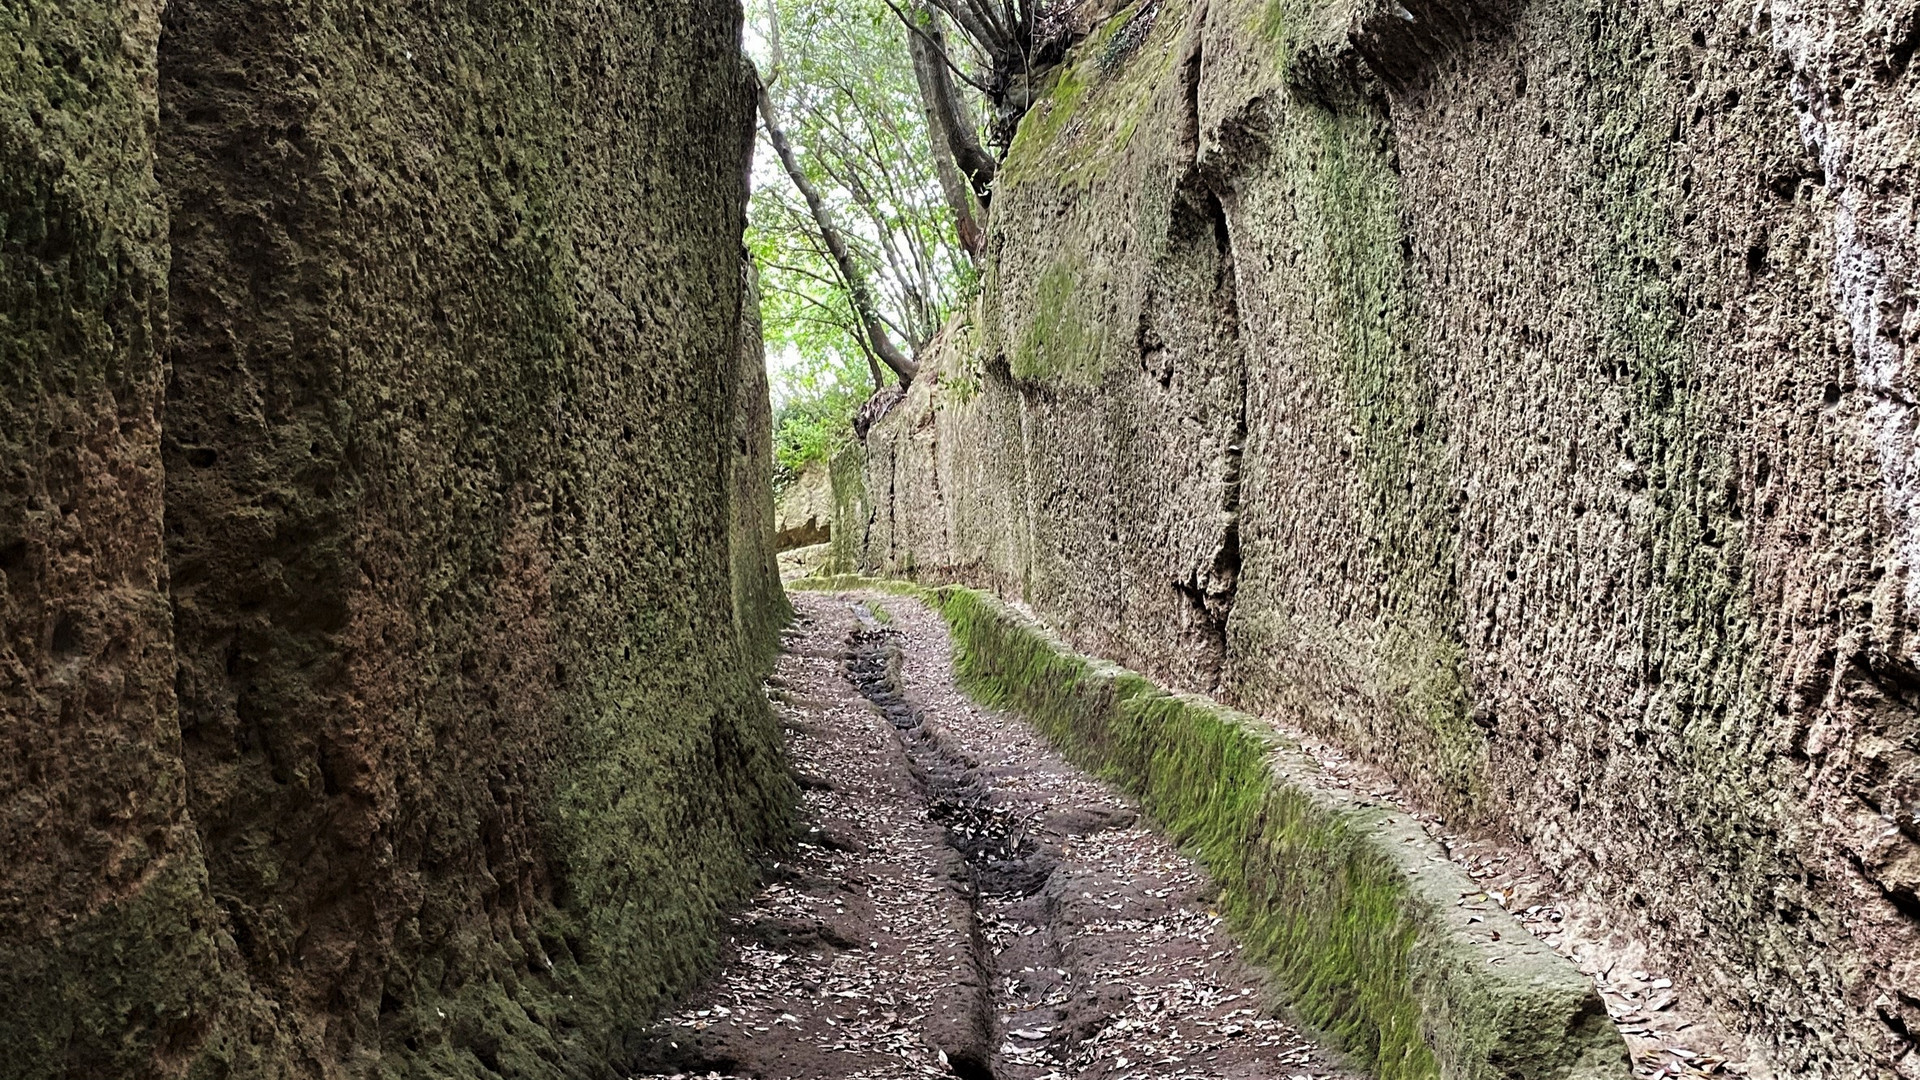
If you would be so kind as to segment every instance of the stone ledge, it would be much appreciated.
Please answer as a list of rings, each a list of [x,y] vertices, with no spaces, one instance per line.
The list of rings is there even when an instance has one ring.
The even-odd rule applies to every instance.
[[[936,588],[844,576],[795,582],[790,587],[832,590],[873,589],[917,595],[940,611],[954,631],[960,685],[984,704],[1023,714],[1077,763],[1139,798],[1145,811],[1206,866],[1223,888],[1221,907],[1251,958],[1268,970],[1292,1010],[1384,1080],[1439,1077],[1445,1080],[1623,1080],[1631,1074],[1626,1047],[1591,981],[1492,903],[1472,904],[1480,889],[1406,813],[1327,784],[1316,761],[1265,723],[1198,696],[1169,693],[1129,670],[1075,653],[1037,623],[989,595],[955,586]]]
[[[1501,32],[1511,21],[1517,5],[1511,0],[1331,0],[1308,7],[1307,26],[1288,65],[1288,81],[1296,91],[1330,108],[1340,109],[1367,95],[1369,79],[1397,94],[1416,87],[1427,71],[1470,40]]]

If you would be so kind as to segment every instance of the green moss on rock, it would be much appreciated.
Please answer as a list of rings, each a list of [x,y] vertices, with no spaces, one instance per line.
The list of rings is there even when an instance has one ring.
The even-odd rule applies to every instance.
[[[1172,50],[1166,47],[1189,10],[1188,0],[1139,0],[1110,17],[1061,64],[1048,74],[1036,103],[1022,119],[1004,164],[1002,183],[1034,182],[1067,187],[1084,187],[1101,178],[1126,159],[1134,133],[1150,110],[1152,92],[1172,65]]]
[[[1097,382],[1102,354],[1100,330],[1082,312],[1076,294],[1082,280],[1072,261],[1056,261],[1041,275],[1035,297],[1035,312],[1011,360],[1010,371],[1015,378],[1033,380],[1057,379],[1081,383]]]
[[[1144,810],[1203,863],[1222,888],[1221,907],[1252,958],[1272,973],[1288,1007],[1384,1080],[1626,1077],[1626,1050],[1591,982],[1491,905],[1461,870],[1443,858],[1415,821],[1383,804],[1370,804],[1323,784],[1313,760],[1259,721],[1200,697],[1166,693],[1136,673],[1073,653],[1042,629],[985,594],[957,587],[924,590],[881,584],[895,591],[916,591],[941,611],[956,637],[956,668],[963,688],[986,705],[1014,710],[1029,719],[1075,762],[1140,799]],[[868,587],[875,583],[843,579],[813,583],[824,588]]]
[[[66,923],[53,944],[33,938],[8,938],[0,947],[0,990],[9,1006],[0,1026],[0,1075],[23,1078],[150,1076],[157,1057],[198,1043],[219,1012],[233,1008],[228,996],[246,990],[221,974],[221,955],[206,894],[206,879],[196,860],[174,859],[157,868],[138,891]]]
[[[761,322],[757,272],[749,269],[747,290],[742,306],[737,372],[732,394],[729,545],[735,627],[750,670],[770,675],[777,658],[780,631],[794,615],[782,588],[777,557],[777,518],[774,495],[769,479],[773,474],[772,421],[769,383]]]
[[[687,2],[607,12],[582,4],[470,8],[425,21],[402,3],[281,7],[190,0],[109,3],[0,5],[0,495],[0,712],[20,722],[1,776],[2,1074],[12,1078],[576,1077],[617,1068],[627,1038],[710,964],[724,906],[753,886],[759,852],[785,838],[795,794],[761,687],[787,610],[772,566],[766,388],[744,302],[739,248],[749,127],[737,12]]]

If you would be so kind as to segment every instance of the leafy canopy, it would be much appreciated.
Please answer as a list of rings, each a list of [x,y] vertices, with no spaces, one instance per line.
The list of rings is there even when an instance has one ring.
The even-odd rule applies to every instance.
[[[974,270],[958,239],[953,211],[940,185],[924,110],[902,25],[884,0],[773,0],[754,11],[749,42],[784,126],[813,185],[822,193],[834,220],[869,277],[881,317],[895,340],[917,355],[973,287]],[[764,131],[749,216],[748,246],[760,269],[763,320],[775,397],[776,457],[789,472],[828,455],[851,438],[851,416],[876,388],[876,373],[846,286],[820,237],[815,219],[765,143]]]

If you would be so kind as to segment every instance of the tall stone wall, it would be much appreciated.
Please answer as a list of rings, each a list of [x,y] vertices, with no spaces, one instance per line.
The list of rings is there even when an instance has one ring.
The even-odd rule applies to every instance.
[[[751,879],[753,853],[781,836],[792,797],[759,681],[786,610],[772,562],[768,404],[740,259],[751,108],[739,59],[739,8],[693,0],[633,7],[176,1],[12,6],[0,11],[0,318],[0,534],[5,880],[0,892],[0,1076],[597,1076],[623,1056],[623,1039],[706,963],[721,906]]]
[[[868,438],[859,539],[866,569],[990,586],[1029,604],[1081,647],[1323,734],[1387,768],[1432,806],[1508,833],[1659,943],[1791,1076],[1920,1076],[1920,700],[1913,627],[1912,456],[1905,345],[1914,332],[1911,55],[1920,30],[1910,9],[1830,4],[1311,3],[1306,0],[1165,0],[1124,8],[1076,49],[1022,125],[996,197],[985,292],[910,395]]]
[[[778,563],[780,519],[771,482],[774,471],[770,385],[765,355],[757,271],[750,263],[744,268],[748,288],[741,307],[738,387],[735,392],[732,432],[732,573],[735,609],[742,641],[756,670],[772,671],[781,630],[794,615],[782,586]]]
[[[163,540],[161,436],[166,318],[167,216],[152,165],[158,117],[154,92],[160,4],[143,0],[104,0],[92,3],[0,6],[0,851],[0,994],[8,1004],[0,1028],[0,1073],[9,1076],[131,1076],[156,1056],[196,1041],[225,990],[200,837],[192,826],[174,702],[174,666]]]

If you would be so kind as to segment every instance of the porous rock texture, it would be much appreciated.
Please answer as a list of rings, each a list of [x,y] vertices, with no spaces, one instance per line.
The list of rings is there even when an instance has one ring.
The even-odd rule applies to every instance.
[[[200,837],[192,827],[174,703],[174,669],[162,521],[161,421],[164,380],[161,350],[166,321],[167,216],[152,168],[159,3],[146,0],[103,0],[60,5],[0,4],[0,853],[0,1076],[122,1076],[191,1044],[225,988]]]
[[[6,752],[0,759],[0,1077],[601,1077],[654,1008],[706,964],[720,906],[752,882],[754,851],[782,836],[793,796],[760,680],[787,609],[774,571],[767,390],[740,251],[751,118],[736,6],[688,0],[634,6],[489,4],[92,0],[0,4],[0,673]]]
[[[863,477],[839,469],[837,544],[865,571],[978,584],[1028,603],[1078,647],[1334,740],[1392,772],[1434,807],[1513,835],[1683,967],[1786,1076],[1920,1076],[1920,648],[1914,641],[1920,503],[1908,344],[1920,330],[1914,170],[1916,9],[1910,4],[1774,0],[1750,6],[1565,0],[1146,0],[1116,10],[1053,71],[1019,131],[996,196],[983,295],[941,342],[906,401],[869,432]]]
[[[776,543],[781,551],[831,542],[835,506],[832,499],[831,467],[829,460],[816,460],[806,464],[787,483],[776,499]]]

